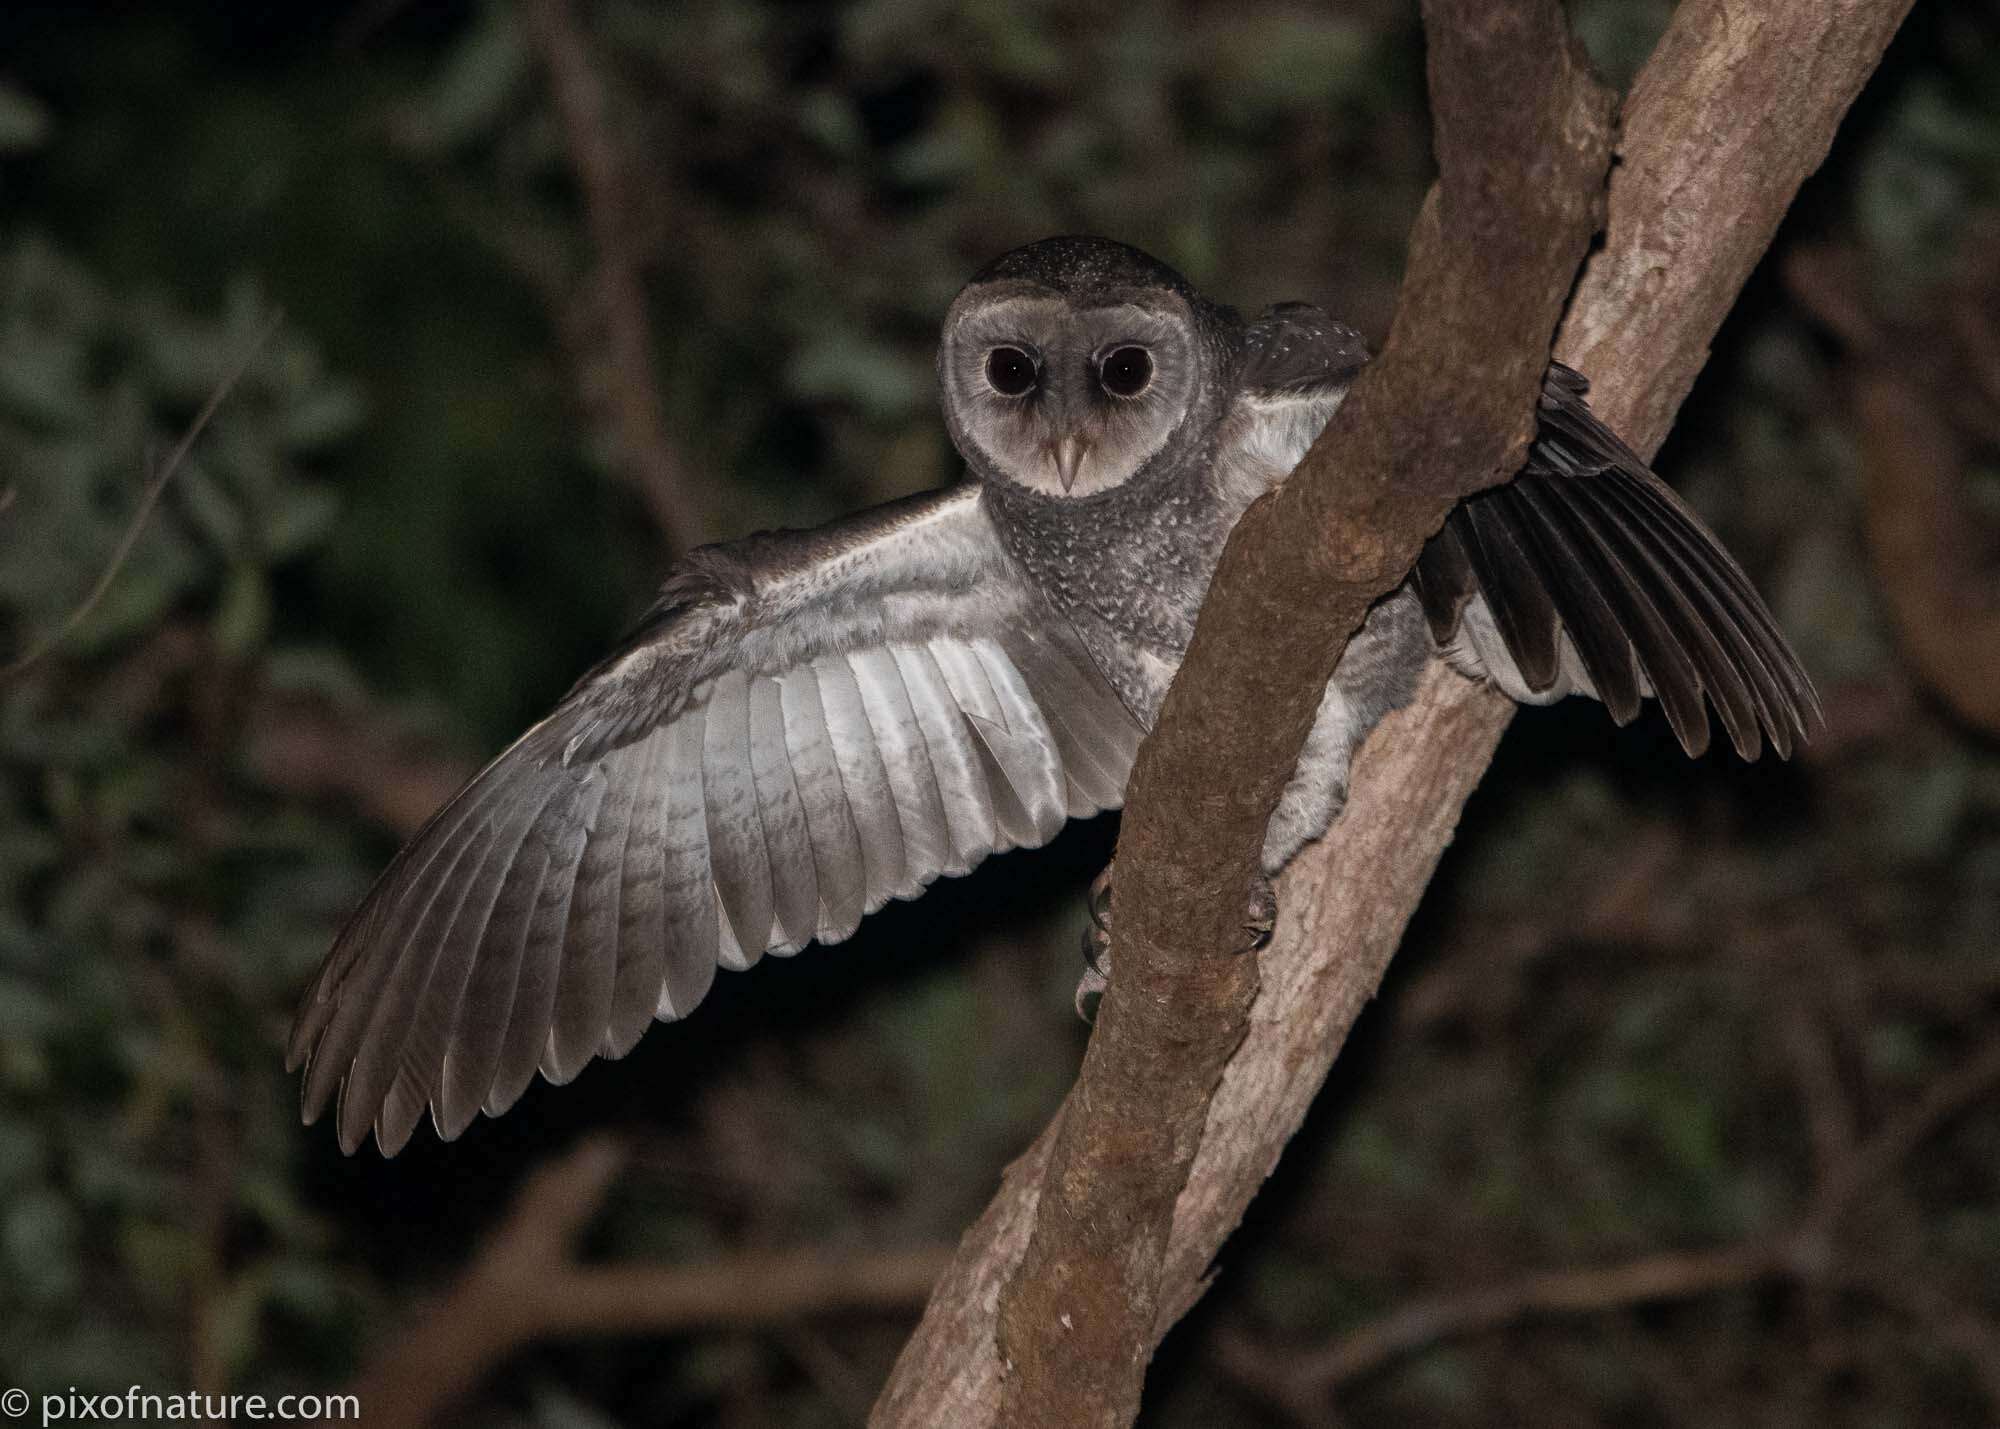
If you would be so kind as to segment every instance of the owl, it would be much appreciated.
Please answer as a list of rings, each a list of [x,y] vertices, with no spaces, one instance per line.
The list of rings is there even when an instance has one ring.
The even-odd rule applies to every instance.
[[[720,969],[847,938],[868,912],[1009,849],[1045,844],[1068,820],[1119,807],[1140,741],[1157,716],[1229,532],[1248,505],[1296,466],[1370,356],[1359,334],[1310,305],[1288,302],[1248,322],[1145,253],[1106,239],[1062,236],[1010,251],[973,276],[946,311],[936,362],[945,422],[967,470],[959,483],[807,530],[765,533],[690,553],[635,629],[542,719],[469,781],[400,852],[343,929],[303,999],[288,1048],[309,1122],[337,1098],[338,1141],[351,1152],[370,1134],[393,1155],[427,1111],[443,1139],[511,1106],[537,1074],[563,1084],[595,1056],[624,1056],[652,1022],[690,1015]],[[1588,409],[1584,378],[1558,364],[1546,374],[1531,455],[1517,479],[1460,504],[1401,586],[1376,604],[1342,656],[1264,842],[1264,868],[1274,873],[1338,814],[1353,749],[1435,658],[1530,704],[1587,694],[1623,724],[1652,696],[1690,755],[1707,748],[1710,706],[1740,755],[1788,754],[1820,715],[1812,686],[1746,575],[1690,510]]]

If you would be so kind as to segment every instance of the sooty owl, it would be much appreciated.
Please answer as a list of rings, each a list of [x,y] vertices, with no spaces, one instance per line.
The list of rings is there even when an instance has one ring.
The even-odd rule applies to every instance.
[[[1004,850],[1046,843],[1068,819],[1120,806],[1139,742],[1157,714],[1227,536],[1246,506],[1297,464],[1369,356],[1358,334],[1306,304],[1283,304],[1248,324],[1148,256],[1105,239],[1054,238],[1007,253],[971,279],[947,311],[937,361],[945,417],[969,479],[812,530],[761,534],[687,556],[638,627],[543,719],[476,776],[401,851],[339,937],[303,1001],[289,1047],[310,1119],[337,1093],[339,1142],[352,1151],[372,1129],[385,1153],[401,1148],[427,1107],[443,1138],[510,1107],[537,1074],[567,1082],[593,1057],[625,1055],[652,1021],[689,1015],[721,968],[848,937],[865,913]],[[1271,872],[1327,827],[1343,800],[1350,752],[1435,657],[1528,703],[1593,694],[1623,723],[1652,695],[1691,754],[1707,747],[1709,702],[1740,753],[1789,752],[1818,713],[1811,686],[1746,576],[1690,511],[1587,409],[1583,378],[1558,365],[1545,378],[1536,439],[1520,476],[1457,507],[1403,586],[1378,603],[1342,657],[1264,847]]]

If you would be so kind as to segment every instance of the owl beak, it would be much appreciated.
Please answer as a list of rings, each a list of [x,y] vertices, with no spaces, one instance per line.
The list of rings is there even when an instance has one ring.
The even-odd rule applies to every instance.
[[[1071,434],[1049,443],[1045,449],[1048,458],[1054,467],[1064,491],[1068,493],[1073,487],[1078,475],[1082,461],[1089,454],[1092,444],[1084,438]]]

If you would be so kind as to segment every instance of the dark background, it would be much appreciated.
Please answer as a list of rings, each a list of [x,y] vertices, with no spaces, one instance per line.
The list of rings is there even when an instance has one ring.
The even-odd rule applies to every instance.
[[[0,677],[0,1381],[30,1389],[337,1389],[426,1314],[529,1171],[592,1129],[616,1131],[631,1156],[582,1251],[596,1261],[694,1262],[754,1248],[890,1249],[954,1239],[1063,1093],[1085,1037],[1069,1006],[1085,883],[1116,832],[1105,820],[878,915],[852,943],[722,979],[696,1018],[441,1148],[427,1130],[397,1161],[339,1157],[327,1127],[301,1131],[279,1049],[293,1002],[345,910],[451,782],[543,710],[643,604],[674,547],[824,517],[951,479],[929,364],[936,322],[962,278],[999,250],[1056,231],[1100,231],[1147,247],[1238,307],[1307,297],[1381,336],[1429,159],[1415,6],[1282,4],[606,3],[578,9],[618,185],[593,216],[541,46],[512,4],[354,3],[0,7],[0,648],[8,658],[52,633],[104,570],[155,463],[280,306],[286,317],[85,621],[35,667]],[[1941,1424],[2000,1420],[2000,1076],[1973,1076],[2000,1036],[2000,756],[1967,685],[2000,683],[1992,536],[2000,503],[2000,6],[1921,3],[1729,324],[1660,464],[1750,568],[1826,696],[1829,731],[1794,764],[1681,759],[1656,712],[1623,731],[1580,700],[1518,719],[1383,989],[1202,1305],[1162,1351],[1145,1422],[1162,1425],[1309,1421],[1259,1388],[1259,1345],[1286,1363],[1416,1299],[1784,1238],[1883,1129],[1915,1128],[1776,1270],[1640,1301],[1614,1273],[1598,1305],[1435,1340],[1340,1389],[1341,1412],[1366,1424]],[[856,1423],[915,1310],[753,1330],[578,1339],[517,1354],[460,1410],[464,1424]],[[1571,14],[1607,74],[1626,82],[1671,13],[1659,0],[1575,0]],[[1873,554],[1867,494],[1918,483],[1948,512],[1934,558]],[[1857,391],[1888,373],[1946,443],[1922,461],[1888,461]],[[652,372],[635,383],[595,294],[609,257],[642,277]],[[1913,655],[1890,616],[1900,596],[1943,584],[1954,614],[1950,659]],[[700,525],[663,533],[642,488],[665,463]],[[632,439],[634,391],[660,413],[650,468]]]

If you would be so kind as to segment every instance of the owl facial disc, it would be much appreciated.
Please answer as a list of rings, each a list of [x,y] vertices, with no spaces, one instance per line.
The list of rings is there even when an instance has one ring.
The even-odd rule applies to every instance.
[[[1023,277],[970,284],[954,304],[946,322],[938,360],[945,411],[955,442],[979,476],[1061,499],[1082,499],[1121,485],[1143,470],[1180,430],[1190,408],[1201,366],[1190,307],[1178,293],[1163,287],[1128,287],[1078,294]]]

